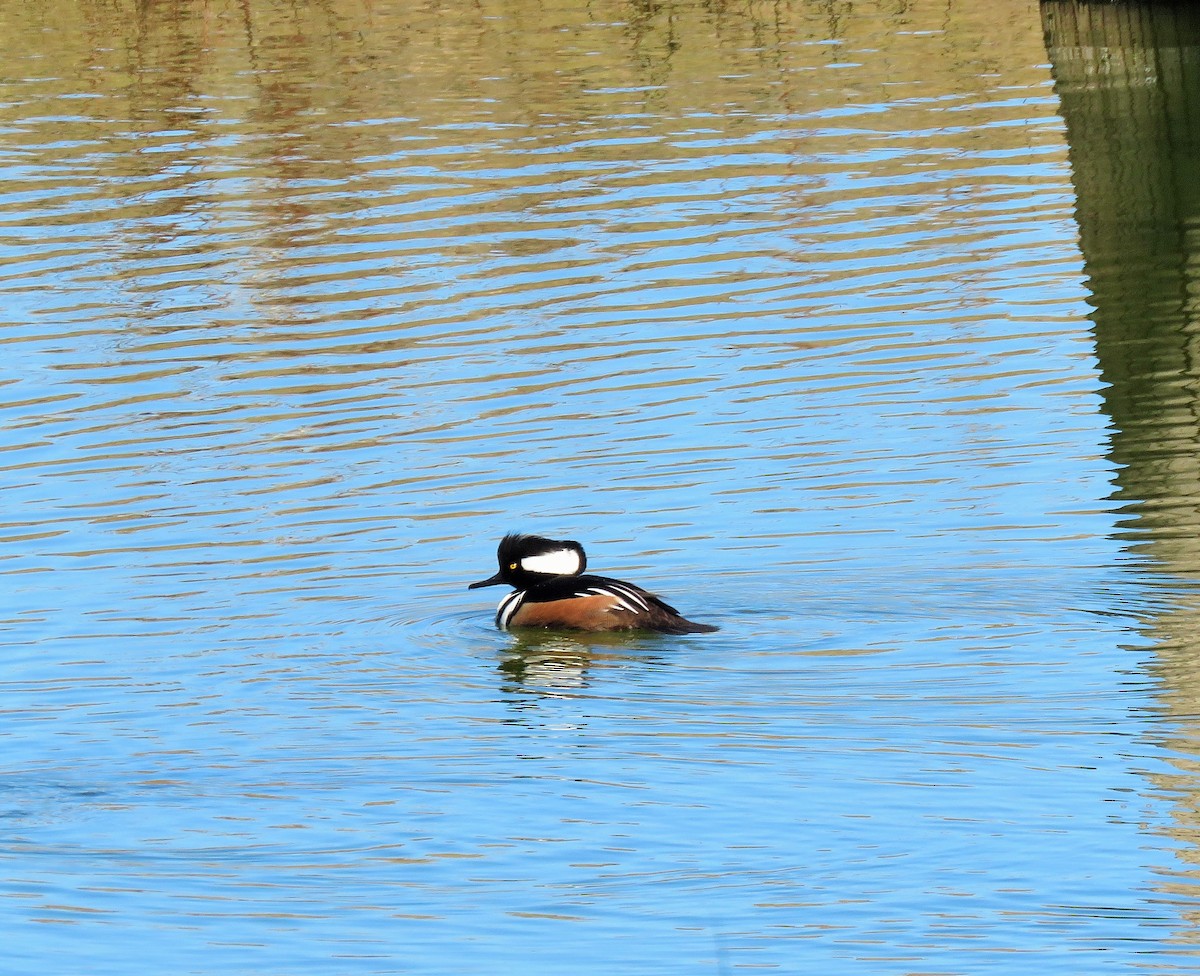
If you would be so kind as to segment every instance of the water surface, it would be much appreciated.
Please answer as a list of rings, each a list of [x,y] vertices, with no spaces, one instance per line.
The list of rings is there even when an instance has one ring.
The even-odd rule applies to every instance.
[[[1166,561],[1134,486],[1162,444],[1131,441],[1113,404],[1148,381],[1114,382],[1085,210],[1061,51],[1033,2],[988,12],[817,4],[486,3],[464,10],[374,3],[312,9],[258,0],[243,4],[0,4],[8,78],[0,118],[0,193],[2,545],[4,891],[8,972],[363,972],[1189,972],[1195,935],[1192,731],[1186,701],[1187,566]],[[721,632],[687,637],[502,634],[491,629],[494,592],[464,589],[493,570],[496,540],[516,528],[583,540],[595,571],[636,580]]]

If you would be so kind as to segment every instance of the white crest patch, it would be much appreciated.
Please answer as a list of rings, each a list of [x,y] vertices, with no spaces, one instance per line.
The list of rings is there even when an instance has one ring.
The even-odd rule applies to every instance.
[[[550,575],[576,575],[582,570],[582,561],[579,553],[575,549],[564,548],[536,555],[524,557],[521,561],[521,568],[528,572]]]

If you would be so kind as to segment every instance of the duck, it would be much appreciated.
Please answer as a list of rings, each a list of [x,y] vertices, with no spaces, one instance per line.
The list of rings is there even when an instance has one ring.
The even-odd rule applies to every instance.
[[[718,631],[718,627],[685,619],[674,607],[635,584],[607,577],[585,574],[587,558],[582,544],[573,540],[555,540],[535,535],[512,533],[505,535],[497,547],[498,572],[489,578],[469,584],[468,589],[505,584],[515,589],[500,601],[495,617],[497,629],[532,628],[597,632],[633,630],[647,630],[670,634],[708,633]]]

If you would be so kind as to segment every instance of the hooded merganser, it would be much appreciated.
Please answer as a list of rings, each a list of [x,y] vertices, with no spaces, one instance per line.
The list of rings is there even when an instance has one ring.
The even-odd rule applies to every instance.
[[[508,534],[498,546],[499,571],[490,578],[471,584],[469,589],[505,583],[516,589],[499,603],[495,619],[497,628],[530,627],[592,631],[604,631],[641,629],[678,634],[717,631],[716,627],[687,620],[662,600],[633,584],[605,577],[584,575],[586,556],[579,542],[567,540],[560,541],[522,534]]]

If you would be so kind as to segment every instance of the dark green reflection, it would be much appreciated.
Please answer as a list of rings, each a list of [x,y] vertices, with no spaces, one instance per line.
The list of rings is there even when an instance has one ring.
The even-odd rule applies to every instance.
[[[1120,496],[1137,516],[1136,530],[1150,535],[1144,550],[1175,573],[1200,571],[1200,345],[1197,341],[1198,223],[1200,216],[1200,10],[1188,4],[1136,3],[1107,4],[1051,0],[1041,5],[1047,47],[1067,128],[1076,192],[1081,243],[1092,295],[1096,345],[1107,389],[1106,406],[1115,426],[1112,457],[1120,465]]]
[[[1200,208],[1200,12],[1187,4],[1092,4],[1055,0],[1041,4],[1047,44],[1067,128],[1077,196],[1081,243],[1093,297],[1096,346],[1107,388],[1106,405],[1114,424],[1112,457],[1119,465],[1119,489],[1132,519],[1130,528],[1143,537],[1139,550],[1172,574],[1194,574],[1200,566],[1200,347],[1197,341],[1197,218]],[[1196,662],[1200,647],[1200,613],[1186,600],[1151,623],[1156,656],[1145,668],[1159,684],[1160,710],[1153,735],[1176,768],[1146,773],[1150,794],[1168,795],[1173,803],[1170,834],[1178,846],[1168,866],[1158,869],[1163,900],[1177,902],[1183,921],[1170,938],[1191,948],[1200,938],[1200,922],[1194,910],[1200,845],[1200,785],[1196,777],[1200,732],[1196,717],[1200,686]]]

